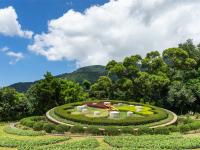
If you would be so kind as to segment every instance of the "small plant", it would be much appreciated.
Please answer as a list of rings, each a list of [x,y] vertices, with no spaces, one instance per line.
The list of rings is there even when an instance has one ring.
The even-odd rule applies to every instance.
[[[115,127],[106,127],[104,131],[104,135],[113,136],[120,135],[120,133],[121,133],[119,129]]]
[[[37,122],[39,123],[35,123],[33,126],[33,128],[35,131],[39,131],[43,130],[43,128],[44,124],[41,122]]]
[[[55,128],[55,129],[57,132],[58,133],[63,133],[69,131],[70,127],[65,125],[57,125]]]
[[[85,129],[81,126],[80,125],[76,125],[72,127],[71,126],[70,132],[73,133],[84,133]]]
[[[87,128],[85,132],[89,134],[98,135],[102,135],[103,133],[99,128],[94,126],[91,126]]]
[[[48,123],[44,124],[43,128],[47,133],[51,133],[53,129],[54,131],[55,129],[55,125],[51,123]]]
[[[168,128],[164,127],[160,128],[156,128],[153,130],[154,134],[162,134],[167,135],[171,132],[170,131]]]
[[[125,127],[121,128],[121,133],[128,134],[133,134],[134,132],[133,128],[129,127]]]
[[[139,128],[137,133],[140,135],[145,134],[153,134],[153,129],[146,127],[143,127]]]

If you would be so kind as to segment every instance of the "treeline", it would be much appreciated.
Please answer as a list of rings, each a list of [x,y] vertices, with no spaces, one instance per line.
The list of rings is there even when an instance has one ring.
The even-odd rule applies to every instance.
[[[58,106],[67,103],[86,100],[88,97],[88,93],[84,91],[84,89],[78,84],[71,81],[66,80],[57,78],[52,76],[51,73],[47,72],[44,76],[44,79],[39,81],[35,84],[30,87],[28,91],[24,94],[22,93],[18,93],[15,89],[9,88],[4,88],[0,89],[0,121],[14,120],[19,119],[25,116],[34,115],[42,115],[46,113],[46,111],[56,106]]]
[[[99,78],[97,82],[90,87],[90,96],[95,97],[99,99],[105,98],[106,99],[117,99],[129,101],[146,102],[162,107],[172,110],[179,114],[186,113],[189,111],[196,112],[200,110],[200,44],[196,46],[193,44],[192,40],[188,40],[184,43],[180,44],[175,48],[170,48],[163,51],[162,55],[157,51],[153,51],[147,54],[145,58],[143,58],[139,55],[135,55],[128,57],[124,58],[123,62],[118,62],[114,60],[111,61],[105,66],[108,71],[108,76],[103,76]]]
[[[48,72],[45,74],[44,79],[39,81],[30,87],[28,91],[24,94],[16,92],[16,90],[8,88],[4,88],[0,89],[0,120],[12,120],[21,118],[30,115],[39,115],[43,114],[48,110],[56,106],[72,102],[88,100],[88,98],[95,99],[110,99],[141,102],[153,104],[173,111],[180,114],[187,113],[190,111],[195,112],[199,112],[200,108],[200,45],[194,45],[192,40],[188,40],[184,43],[180,43],[178,47],[164,50],[162,54],[157,51],[153,51],[147,54],[145,58],[142,58],[139,54],[124,58],[123,62],[118,62],[114,60],[110,61],[106,66],[108,72],[108,76],[102,76],[93,84],[86,80],[81,85],[64,79],[55,78]]]

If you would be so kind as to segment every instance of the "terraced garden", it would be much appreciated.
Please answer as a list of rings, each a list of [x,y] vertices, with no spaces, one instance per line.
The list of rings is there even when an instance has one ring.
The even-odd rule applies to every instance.
[[[44,134],[36,134],[37,132],[30,129],[26,130],[10,127],[10,124],[5,123],[0,125],[0,150],[44,150],[42,149],[51,150],[94,150],[92,149],[101,150],[164,150],[162,149],[171,150],[197,149],[200,148],[200,137],[196,136],[192,136],[187,134],[181,134],[177,132],[176,133],[172,133],[168,135],[160,135],[162,134],[154,135],[149,135],[151,134],[146,135],[134,136],[135,135],[126,134],[119,136],[82,136],[78,134],[57,136],[59,135],[46,134],[43,131],[39,132]]]

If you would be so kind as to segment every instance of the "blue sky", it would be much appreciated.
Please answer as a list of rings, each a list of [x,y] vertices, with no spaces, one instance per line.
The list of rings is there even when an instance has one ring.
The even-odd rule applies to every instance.
[[[197,44],[200,42],[200,10],[200,0],[133,0],[0,0],[0,86],[5,86],[16,82],[33,81],[41,78],[46,71],[50,71],[55,75],[62,73],[70,72],[80,67],[91,65],[105,65],[110,60],[114,59],[118,61],[122,61],[124,57],[136,54],[139,54],[144,57],[148,51],[157,50],[161,53],[167,48],[174,47],[190,38]]]
[[[11,50],[15,52],[23,52],[24,58],[16,63],[12,65],[8,63],[14,58],[9,57],[2,52],[0,52],[0,69],[1,67],[0,76],[0,86],[8,85],[17,82],[22,81],[33,81],[42,78],[43,74],[47,71],[51,72],[55,75],[62,73],[69,72],[73,71],[76,67],[75,62],[73,61],[62,60],[58,61],[48,61],[45,57],[37,55],[29,51],[26,47],[33,41],[30,39],[22,38],[17,36],[11,37],[0,34],[0,48],[7,47]],[[0,0],[0,9],[6,8],[11,5],[15,10],[18,17],[18,21],[23,29],[29,30],[34,32],[34,34],[38,34],[42,32],[46,32],[48,27],[47,24],[49,20],[57,18],[61,16],[70,9],[73,9],[81,12],[92,5],[102,4],[105,3],[105,0],[72,0],[56,0]]]

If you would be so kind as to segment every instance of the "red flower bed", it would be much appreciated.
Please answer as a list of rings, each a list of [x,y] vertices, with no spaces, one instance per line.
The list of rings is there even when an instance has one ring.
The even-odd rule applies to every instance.
[[[91,102],[86,102],[85,104],[90,107],[99,108],[104,109],[108,109],[109,107],[105,105],[104,106],[104,102],[97,102],[99,103]]]

